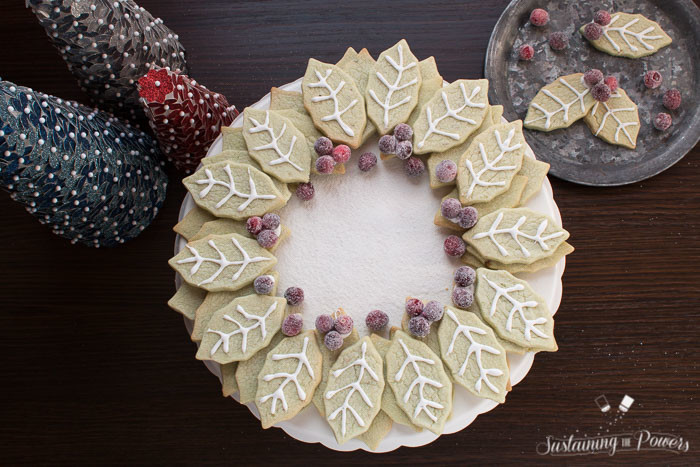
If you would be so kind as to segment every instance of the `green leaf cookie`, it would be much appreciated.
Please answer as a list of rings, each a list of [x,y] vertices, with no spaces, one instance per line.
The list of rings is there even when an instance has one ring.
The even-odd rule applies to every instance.
[[[188,319],[193,320],[195,316],[195,312],[204,300],[207,294],[208,293],[204,290],[186,283],[183,283],[178,289],[172,298],[168,302],[168,306],[184,316]]]
[[[286,118],[273,111],[267,110],[259,110],[248,107],[244,110],[243,115],[244,122],[243,133],[250,156],[258,162],[264,172],[286,183],[297,182],[308,182],[309,178],[311,157],[305,135],[299,130]]]
[[[237,151],[247,151],[248,149],[245,140],[243,136],[243,131],[242,127],[221,127],[222,139],[222,151],[236,150]]]
[[[497,271],[479,267],[477,271],[477,283],[474,295],[484,321],[490,325],[500,337],[519,346],[536,351],[557,351],[557,346],[553,332],[554,323],[550,312],[544,299],[533,291],[526,281],[518,279],[506,271],[501,270]]]
[[[376,62],[373,72],[369,74],[366,99],[367,103],[367,116],[375,125],[382,136],[391,132],[396,125],[406,121],[417,104],[419,91],[421,84],[421,75],[419,71],[417,58],[413,55],[406,40],[402,39],[397,44],[381,53]]]
[[[344,338],[341,348],[333,351],[328,349],[325,345],[324,340],[324,335],[316,332],[317,343],[323,357],[323,361],[321,373],[321,382],[319,385],[319,390],[313,395],[313,404],[324,419],[326,414],[325,409],[325,405],[324,390],[330,376],[330,370],[333,365],[342,352],[344,350],[354,344],[360,339],[357,331],[354,327],[350,334]]]
[[[589,88],[584,82],[582,73],[576,73],[561,77],[540,89],[530,104],[523,124],[527,128],[542,131],[550,131],[561,128],[566,128],[586,115],[595,103]]]
[[[616,92],[612,94],[609,100],[605,102],[596,102],[590,112],[583,119],[594,135],[609,143],[626,147],[632,149],[636,148],[636,141],[640,128],[640,124],[637,105],[631,100],[623,89],[619,88]]]
[[[558,226],[552,219],[545,215],[526,208],[504,208],[480,218],[476,225],[464,234],[463,239],[484,259],[497,261],[506,264],[518,263],[523,264],[530,264],[554,254],[559,246],[568,238],[569,233]]]
[[[421,108],[420,115],[414,125],[414,153],[419,154],[444,151],[463,142],[467,137],[481,126],[488,107],[488,80],[458,80],[449,85],[438,90],[428,102]]]
[[[281,208],[285,203],[280,192],[276,188],[269,176],[251,166],[223,161],[203,166],[192,175],[184,179],[183,182],[197,205],[209,211],[219,217],[225,217],[240,220],[253,216],[260,216],[267,212]]]
[[[335,64],[348,74],[354,80],[361,95],[365,95],[369,78],[369,74],[374,71],[375,61],[365,47],[358,53],[351,47],[349,47],[343,57]],[[362,137],[362,143],[366,142],[372,135],[376,133],[376,127],[368,118]]]
[[[195,235],[201,228],[204,223],[217,219],[217,217],[206,210],[195,205],[173,228],[173,230],[184,238],[189,241],[191,237]]]
[[[520,171],[526,145],[522,132],[522,122],[518,120],[514,122],[498,124],[490,127],[474,139],[470,146],[459,161],[457,182],[461,202],[465,204],[484,203],[492,200],[501,194],[507,191],[515,175]]]
[[[501,403],[505,401],[506,390],[509,380],[509,372],[505,351],[498,342],[491,328],[484,324],[474,313],[457,309],[450,307],[446,307],[445,314],[440,324],[438,332],[443,360],[452,373],[454,380],[476,396],[488,398]]]
[[[280,329],[286,305],[285,298],[257,295],[249,295],[244,297],[237,298],[228,305],[218,310],[212,317],[205,332],[197,353],[196,358],[200,360],[212,360],[222,364],[249,359],[257,352],[268,345],[276,332]]]
[[[259,412],[263,428],[268,428],[279,422],[293,417],[306,406],[310,403],[314,392],[320,381],[321,355],[314,336],[314,331],[306,331],[296,336],[284,338],[268,355],[259,376],[255,402]]]
[[[595,48],[611,55],[632,58],[637,58],[647,56],[670,44],[672,40],[657,23],[639,14],[619,13],[612,13],[610,24],[602,26],[603,34],[599,39],[589,41]],[[584,31],[585,25],[580,28],[581,34],[585,36]]]
[[[330,376],[324,392],[326,419],[334,432],[339,444],[343,444],[348,440],[368,430],[374,418],[379,411],[382,394],[385,385],[382,359],[368,336],[344,350],[331,368]]]
[[[392,344],[386,355],[387,381],[395,395],[397,402],[415,425],[425,428],[439,435],[443,432],[444,425],[451,412],[452,406],[452,384],[444,368],[439,356],[434,353],[427,345],[412,338],[403,331],[397,330],[392,337]]]
[[[327,136],[334,141],[346,144],[352,148],[359,147],[366,124],[365,101],[353,79],[340,68],[334,65],[324,63],[314,59],[310,59],[302,83],[302,90],[304,105],[317,127]]]
[[[247,238],[236,233],[226,235],[214,235],[189,243],[174,257],[169,260],[170,266],[178,272],[186,282],[209,291],[235,291],[249,284],[259,275],[269,270],[277,263],[277,259],[268,251],[260,246],[256,240]]]

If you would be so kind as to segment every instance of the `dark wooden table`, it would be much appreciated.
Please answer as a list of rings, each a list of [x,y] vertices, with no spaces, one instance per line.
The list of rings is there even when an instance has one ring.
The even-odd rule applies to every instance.
[[[242,466],[256,461],[304,463],[530,463],[551,460],[536,454],[536,445],[548,437],[642,430],[679,434],[690,441],[689,453],[644,452],[565,459],[569,461],[700,463],[700,331],[700,151],[697,147],[678,164],[651,180],[620,188],[596,189],[552,179],[556,200],[577,251],[567,259],[563,300],[556,318],[559,353],[540,355],[526,379],[509,395],[507,403],[482,416],[462,432],[443,436],[429,446],[376,456],[360,451],[346,455],[293,440],[277,429],[263,431],[248,409],[220,396],[219,383],[194,356],[195,348],[187,338],[181,317],[165,306],[173,291],[173,274],[166,263],[173,250],[173,227],[185,191],[174,174],[164,209],[152,225],[137,239],[117,249],[96,250],[73,246],[54,236],[6,196],[1,196],[0,256],[4,271],[1,288],[0,365],[3,392],[0,413],[0,463],[236,463]],[[355,1],[333,6],[324,1],[257,2],[144,0],[140,3],[177,32],[187,50],[192,76],[242,108],[269,92],[269,88],[302,76],[308,56],[335,62],[347,46],[368,47],[374,55],[405,36],[418,57],[434,55],[446,80],[481,77],[489,34],[507,1]],[[3,78],[55,95],[87,102],[30,11],[18,0],[3,4],[0,22],[0,72]],[[625,393],[636,399],[630,411],[618,425],[607,426]],[[614,407],[610,414],[602,414],[593,400],[603,393]]]

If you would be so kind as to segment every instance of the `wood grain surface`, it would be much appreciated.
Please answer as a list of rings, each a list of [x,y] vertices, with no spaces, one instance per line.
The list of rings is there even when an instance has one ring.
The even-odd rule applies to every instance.
[[[278,429],[263,430],[248,409],[220,396],[219,383],[194,356],[195,348],[187,337],[181,317],[165,305],[174,290],[173,275],[166,262],[173,252],[174,226],[185,191],[174,173],[164,209],[139,238],[117,249],[97,250],[74,246],[52,235],[6,195],[1,196],[0,253],[3,269],[0,304],[0,369],[2,393],[0,463],[127,464],[248,464],[260,462],[325,465],[347,463],[428,464],[543,463],[554,459],[537,455],[535,447],[547,437],[647,430],[681,435],[691,443],[689,453],[638,452],[556,459],[584,463],[594,462],[683,464],[700,463],[700,271],[700,151],[697,147],[678,164],[651,180],[620,188],[590,188],[552,179],[555,197],[576,252],[567,259],[563,301],[556,317],[557,353],[539,355],[528,377],[511,392],[505,404],[482,416],[460,433],[443,436],[428,446],[377,456],[361,451],[345,454],[293,440]],[[405,36],[418,58],[434,55],[445,79],[480,78],[489,35],[507,1],[277,1],[261,2],[144,0],[140,3],[177,32],[186,48],[192,76],[242,108],[258,100],[272,87],[302,77],[308,57],[335,62],[348,46],[367,47],[375,55]],[[4,3],[0,17],[0,77],[64,98],[88,103],[30,11],[18,0]],[[636,399],[631,409],[617,425],[607,426],[625,393]],[[603,393],[614,407],[610,414],[602,414],[593,400]]]

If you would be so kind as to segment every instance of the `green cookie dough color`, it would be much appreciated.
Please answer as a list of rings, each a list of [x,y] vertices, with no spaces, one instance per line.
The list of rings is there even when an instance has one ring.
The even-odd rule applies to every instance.
[[[418,59],[413,55],[407,42],[402,39],[396,45],[381,53],[375,64],[375,69],[369,75],[366,98],[367,104],[367,116],[375,125],[381,135],[387,134],[399,123],[405,122],[410,116],[418,101],[419,90],[421,85],[421,76],[418,66]]]
[[[569,233],[556,225],[552,219],[545,215],[526,208],[504,208],[480,218],[476,225],[462,236],[470,247],[474,248],[481,258],[495,261],[505,264],[530,264],[554,254],[558,248],[568,238]]]
[[[490,325],[501,338],[519,346],[536,351],[557,351],[557,346],[553,333],[554,322],[544,299],[535,293],[526,281],[521,280],[506,271],[501,270],[497,271],[479,267],[477,271],[477,283],[474,295],[483,320]]]
[[[179,273],[186,282],[211,292],[226,291],[235,291],[253,282],[256,277],[271,269],[277,263],[277,259],[268,251],[260,246],[257,241],[234,233],[225,235],[212,235],[186,244],[186,248],[182,249],[177,255],[169,260],[169,265]]]
[[[427,429],[438,435],[442,433],[445,423],[451,412],[452,406],[452,384],[439,357],[427,345],[412,338],[403,331],[397,330],[392,337],[392,343],[386,355],[387,375],[387,380],[395,395],[398,404],[409,417],[413,424]]]
[[[317,127],[333,141],[346,144],[352,148],[359,147],[366,124],[365,101],[353,79],[340,68],[334,65],[324,63],[314,59],[310,59],[302,83],[302,90],[304,105]]]
[[[343,351],[331,369],[330,376],[324,394],[326,418],[334,433],[339,444],[343,444],[348,440],[368,430],[373,420],[379,411],[384,385],[383,361],[368,336]]]
[[[504,123],[492,126],[476,137],[459,161],[457,182],[461,202],[465,204],[484,203],[492,200],[509,189],[514,176],[520,171],[526,146],[522,132],[522,122],[518,120],[511,123]]]
[[[240,390],[239,397],[239,403],[246,404],[255,401],[258,384],[258,376],[266,361],[267,355],[286,337],[281,332],[277,332],[273,337],[269,345],[258,352],[247,360],[239,362],[235,371],[235,381]]]
[[[263,171],[283,182],[289,183],[296,182],[305,182],[309,181],[311,155],[304,134],[300,131],[286,118],[270,110],[259,110],[251,108],[246,108],[243,113],[243,133],[250,156],[259,163]]]
[[[605,102],[596,102],[590,112],[583,119],[594,135],[611,144],[618,145],[632,149],[636,149],[636,141],[640,128],[640,124],[637,105],[631,100],[623,89],[619,88],[616,92],[612,94],[609,100]]]
[[[659,24],[639,14],[617,13],[612,13],[610,23],[602,27],[603,35],[598,39],[589,41],[595,48],[611,55],[630,58],[639,58],[653,54],[662,48],[672,43],[672,40]],[[580,28],[581,34],[585,36],[584,31],[585,25]]]
[[[281,208],[286,203],[270,178],[264,173],[248,165],[234,163],[223,161],[213,164],[205,165],[192,175],[184,179],[184,183],[197,205],[220,217],[242,220],[252,216],[261,216],[267,212]]]
[[[484,324],[474,313],[447,307],[438,331],[442,356],[443,360],[452,373],[454,380],[476,396],[488,398],[501,403],[505,401],[506,390],[509,380],[509,372],[505,351],[498,342],[491,328]]]
[[[480,127],[485,117],[488,106],[488,80],[458,80],[434,93],[433,97],[421,108],[421,113],[414,125],[414,153],[421,154],[445,151],[463,142],[475,131]]]
[[[314,394],[312,402],[321,416],[325,418],[326,413],[325,408],[324,390],[330,376],[330,371],[333,365],[342,352],[344,350],[360,340],[357,330],[353,328],[352,332],[346,336],[340,349],[334,350],[330,350],[325,346],[324,339],[324,335],[320,333],[316,332],[317,343],[321,352],[323,359],[321,383],[319,385],[319,390]]]
[[[314,392],[320,381],[320,371],[322,358],[314,337],[314,331],[307,331],[293,337],[284,338],[268,355],[264,365],[258,377],[258,384],[255,400],[260,416],[262,426],[266,429],[279,422],[293,417],[306,406],[310,403]]]
[[[583,73],[578,73],[564,76],[545,86],[540,90],[530,104],[524,123],[525,128],[542,131],[551,131],[556,129],[565,128],[584,117],[590,110],[595,102],[588,87],[583,80]]]
[[[212,317],[204,334],[196,356],[200,360],[212,360],[222,364],[246,360],[268,345],[281,326],[287,301],[283,298],[257,295],[249,295],[244,297],[237,298],[228,305],[218,310]]]

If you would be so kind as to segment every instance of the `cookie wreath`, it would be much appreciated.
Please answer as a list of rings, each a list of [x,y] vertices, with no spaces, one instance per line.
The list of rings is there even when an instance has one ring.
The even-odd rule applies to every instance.
[[[197,355],[222,380],[223,394],[255,407],[264,427],[277,426],[301,440],[341,450],[365,449],[382,452],[404,445],[421,445],[467,426],[477,415],[493,408],[528,371],[536,351],[556,351],[551,317],[561,298],[562,256],[571,251],[545,176],[547,166],[536,161],[526,145],[502,157],[502,148],[517,146],[520,123],[501,124],[501,110],[486,101],[486,80],[459,80],[445,88],[433,59],[418,61],[403,40],[374,59],[366,52],[349,49],[336,66],[311,60],[304,79],[270,91],[270,97],[245,110],[212,149],[200,169],[185,182],[190,192],[175,230],[181,236],[170,264],[184,280],[169,305],[183,315],[199,348]],[[343,222],[360,222],[362,217],[386,230],[388,240],[374,239],[380,248],[411,244],[421,235],[430,236],[430,244],[416,250],[417,260],[431,267],[401,268],[384,281],[405,280],[410,290],[376,280],[377,274],[351,260],[353,247],[368,242],[343,229]],[[390,187],[399,189],[392,197],[421,212],[409,213],[410,227],[387,224],[372,213]],[[355,217],[337,208],[323,208],[321,196],[344,195],[341,187],[354,184],[358,180],[352,204],[363,208]],[[458,216],[442,217],[441,195],[482,216],[471,229],[461,228]],[[464,233],[462,262],[443,253],[444,228]],[[362,274],[371,274],[365,287],[339,290]],[[458,167],[451,181],[444,177],[442,160],[451,160]],[[495,296],[482,285],[487,278],[509,292]],[[324,255],[321,238],[341,242],[332,254]],[[313,229],[303,222],[319,210],[324,216]],[[411,155],[413,143],[423,142],[424,156]],[[421,175],[427,165],[431,181],[404,176]],[[336,270],[313,272],[316,263]],[[410,282],[408,274],[418,271],[425,274]],[[367,109],[364,115],[349,113],[358,106]],[[487,275],[496,264],[503,276]],[[394,238],[389,234],[402,229],[406,237]],[[334,237],[331,226],[340,226],[342,235]],[[297,231],[307,243],[294,243]],[[361,307],[356,304],[358,295],[367,300]],[[361,148],[351,157],[350,144]],[[522,276],[520,270],[540,272]],[[290,174],[298,180],[287,185]]]

